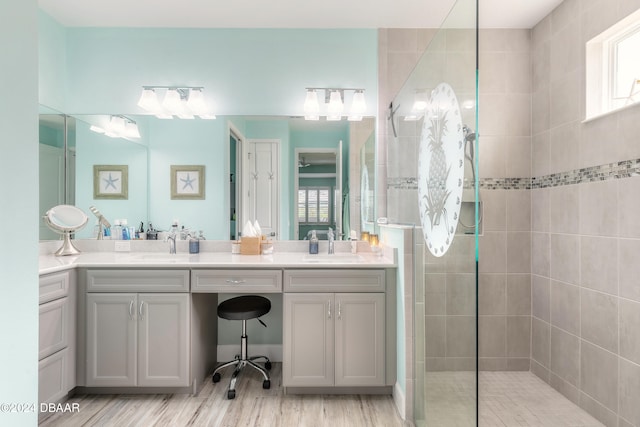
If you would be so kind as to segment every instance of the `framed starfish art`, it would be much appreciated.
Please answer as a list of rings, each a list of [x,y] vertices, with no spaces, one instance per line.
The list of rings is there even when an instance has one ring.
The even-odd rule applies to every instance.
[[[186,199],[205,199],[205,165],[171,165],[171,199],[175,200]]]
[[[128,199],[128,165],[93,165],[93,177],[94,199]]]

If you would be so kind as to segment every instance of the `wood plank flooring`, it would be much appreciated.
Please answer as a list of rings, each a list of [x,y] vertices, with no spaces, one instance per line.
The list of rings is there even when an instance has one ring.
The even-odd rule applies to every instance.
[[[76,395],[67,402],[79,404],[79,412],[54,414],[42,422],[40,426],[62,426],[66,427],[85,426],[169,426],[176,427],[185,426],[256,427],[260,426],[277,427],[364,427],[379,426],[383,427],[410,426],[399,417],[391,395],[285,395],[282,386],[281,363],[274,363],[271,373],[271,390],[262,390],[262,377],[252,369],[244,369],[236,384],[236,398],[228,401],[226,391],[231,373],[230,368],[225,371],[220,383],[214,384],[209,379],[197,396],[181,394],[131,395]]]

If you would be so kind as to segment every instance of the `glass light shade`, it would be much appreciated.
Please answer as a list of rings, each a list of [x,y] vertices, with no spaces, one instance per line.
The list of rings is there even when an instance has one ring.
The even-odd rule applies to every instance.
[[[181,109],[181,98],[180,94],[177,89],[168,89],[165,95],[164,99],[162,103],[162,107],[167,110],[167,112],[174,115],[178,115]]]
[[[207,106],[204,99],[204,95],[202,89],[189,89],[189,97],[187,102],[187,106],[190,111],[194,114],[200,116],[208,114]]]
[[[161,107],[157,97],[157,95],[154,89],[143,89],[142,93],[138,102],[137,105],[146,110],[150,112],[154,112],[159,111]]]
[[[183,100],[180,101],[179,105],[175,111],[174,109],[174,111],[178,118],[183,119],[194,119],[194,115],[191,112],[187,105],[187,101],[183,99]]]
[[[425,91],[420,91],[415,93],[414,98],[414,103],[412,109],[414,111],[425,111],[428,105],[427,99],[427,95]]]
[[[100,134],[104,134],[105,132],[106,131],[102,128],[95,125],[91,125],[89,130]]]
[[[341,115],[344,108],[340,92],[335,90],[330,93],[330,99],[328,107],[328,115]]]
[[[366,110],[366,103],[363,91],[356,91],[353,96],[351,108],[350,113],[357,116],[358,115],[362,116]]]
[[[121,117],[117,116],[111,116],[110,123],[110,127],[109,131],[117,135],[123,134],[125,130],[125,119]]]
[[[125,124],[124,135],[125,137],[132,138],[141,138],[141,136],[137,125],[135,122],[127,121]]]
[[[308,116],[318,116],[319,110],[319,105],[317,93],[315,90],[307,90],[306,97],[304,104],[305,119]],[[314,119],[309,119],[312,120]]]

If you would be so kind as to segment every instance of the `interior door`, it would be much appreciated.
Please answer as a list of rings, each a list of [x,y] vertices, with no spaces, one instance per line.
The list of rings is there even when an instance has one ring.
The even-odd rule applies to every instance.
[[[244,177],[243,184],[246,201],[243,205],[246,209],[243,221],[249,220],[253,223],[258,220],[263,235],[273,238],[279,238],[279,217],[278,213],[279,199],[279,141],[273,140],[254,140],[247,142],[247,149],[244,154],[244,162],[246,166],[243,170]],[[241,230],[244,224],[238,224]]]

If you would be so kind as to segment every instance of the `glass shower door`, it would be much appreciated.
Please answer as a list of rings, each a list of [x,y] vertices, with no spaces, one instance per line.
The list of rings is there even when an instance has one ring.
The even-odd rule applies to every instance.
[[[391,115],[393,136],[389,141],[388,162],[403,162],[402,156],[412,155],[417,157],[417,170],[407,172],[413,176],[399,177],[389,176],[389,183],[399,179],[403,186],[402,197],[415,197],[418,212],[394,212],[391,200],[399,195],[388,194],[388,216],[400,222],[415,222],[417,226],[414,237],[415,269],[414,309],[414,364],[413,415],[417,426],[476,426],[478,421],[478,311],[478,236],[482,232],[481,203],[479,196],[477,118],[478,95],[477,72],[477,0],[457,0],[441,27],[436,31],[414,70],[393,102]]]

